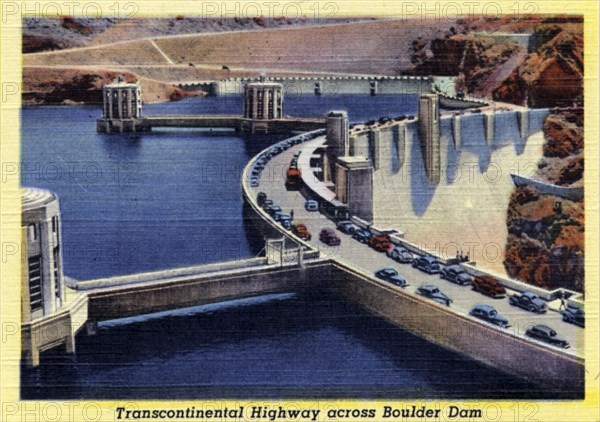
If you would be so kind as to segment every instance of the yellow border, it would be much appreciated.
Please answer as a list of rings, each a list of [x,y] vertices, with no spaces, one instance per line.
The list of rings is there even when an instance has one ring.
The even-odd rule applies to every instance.
[[[81,421],[116,420],[114,409],[127,403],[146,409],[176,409],[190,406],[212,408],[251,404],[247,401],[203,402],[199,401],[165,402],[150,401],[56,402],[19,402],[20,318],[20,205],[17,170],[19,161],[19,118],[21,75],[21,15],[33,17],[46,13],[48,17],[56,15],[56,7],[52,8],[51,3],[61,8],[61,15],[81,15],[83,9],[91,13],[99,7],[104,16],[118,13],[122,18],[132,13],[137,17],[189,15],[197,16],[211,6],[241,11],[251,3],[277,8],[293,2],[310,15],[318,9],[323,15],[334,12],[336,16],[404,16],[419,17],[414,8],[425,7],[422,1],[302,1],[294,2],[243,1],[178,2],[156,1],[96,1],[92,2],[44,1],[2,1],[1,71],[2,95],[1,137],[0,150],[2,173],[0,208],[2,218],[1,233],[2,250],[0,295],[1,335],[1,421]],[[501,10],[503,14],[514,14],[518,7],[520,12],[584,14],[585,23],[585,131],[586,257],[586,308],[588,316],[586,330],[586,397],[584,401],[534,402],[502,401],[459,401],[466,407],[485,409],[484,421],[599,421],[598,289],[598,217],[598,152],[598,3],[594,1],[573,2],[569,1],[511,1],[490,2],[454,1],[427,2],[427,10],[443,10],[444,6],[459,5],[463,11]],[[252,405],[282,405],[288,408],[320,408],[324,414],[327,409],[377,408],[379,416],[384,405],[425,404],[432,408],[449,406],[456,403],[445,401],[378,402],[326,401],[252,401]],[[373,420],[379,419],[319,418],[327,421]],[[441,418],[436,420],[462,420]]]

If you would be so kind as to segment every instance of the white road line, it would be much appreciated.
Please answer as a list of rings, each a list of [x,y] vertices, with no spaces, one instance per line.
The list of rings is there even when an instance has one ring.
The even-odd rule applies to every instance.
[[[155,42],[153,39],[149,39],[150,42],[163,57],[167,60],[169,64],[175,64],[167,55]]]

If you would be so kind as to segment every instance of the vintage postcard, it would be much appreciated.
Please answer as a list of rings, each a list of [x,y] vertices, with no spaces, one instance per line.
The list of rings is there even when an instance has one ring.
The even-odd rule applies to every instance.
[[[511,1],[478,2],[234,1],[163,2],[164,1],[2,1],[2,260],[1,303],[2,421],[246,421],[250,422],[441,421],[599,421],[598,306],[598,6],[597,2]]]

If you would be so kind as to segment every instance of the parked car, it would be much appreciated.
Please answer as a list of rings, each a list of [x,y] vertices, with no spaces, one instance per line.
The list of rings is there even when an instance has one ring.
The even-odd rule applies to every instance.
[[[387,256],[400,263],[411,263],[414,259],[413,254],[405,248],[400,246],[396,246],[386,252]]]
[[[472,282],[473,290],[478,291],[484,294],[494,298],[504,298],[506,295],[506,291],[504,287],[494,278],[488,275],[481,275],[474,277]]]
[[[261,205],[262,209],[266,211],[267,208],[273,206],[274,204],[273,200],[268,199],[264,199]]]
[[[302,183],[302,179],[301,170],[293,167],[289,167],[286,173],[286,177],[285,186],[288,191],[299,190]]]
[[[413,260],[412,265],[413,267],[425,272],[429,274],[436,274],[440,272],[441,266],[434,256],[424,255],[426,256],[421,256]]]
[[[452,265],[441,268],[440,273],[440,277],[447,280],[460,285],[471,285],[473,278],[459,265]]]
[[[569,348],[570,344],[566,340],[559,337],[558,336],[555,330],[545,325],[538,324],[533,326],[525,332],[526,336],[563,348]]]
[[[562,313],[563,321],[577,325],[583,327],[585,326],[585,315],[583,309],[572,306],[567,306],[565,310]]]
[[[281,213],[281,209],[279,206],[275,205],[271,205],[264,209],[271,217],[274,217],[276,213]]]
[[[392,245],[391,241],[387,235],[377,235],[370,238],[368,242],[369,246],[378,252],[387,252]]]
[[[541,299],[538,295],[529,291],[527,291],[521,294],[515,294],[509,297],[509,302],[511,305],[519,307],[527,310],[531,312],[539,313],[543,313],[547,311],[547,305],[545,301]]]
[[[309,241],[312,239],[312,235],[304,224],[301,223],[299,224],[294,225],[292,230],[294,234],[300,238],[300,239]]]
[[[346,234],[353,234],[359,227],[354,224],[349,220],[343,220],[338,222],[336,226],[338,230]]]
[[[497,312],[495,308],[491,306],[482,304],[478,304],[470,311],[469,315],[484,320],[500,327],[505,328],[509,327],[508,320],[507,318]]]
[[[380,279],[401,287],[407,287],[408,285],[405,279],[401,276],[398,273],[394,268],[389,267],[378,270],[375,274],[375,276]]]
[[[318,202],[315,200],[310,199],[305,201],[305,209],[310,212],[313,212],[318,211],[319,207]]]
[[[267,197],[266,193],[262,192],[259,192],[257,195],[256,200],[258,205],[261,206],[265,203],[264,202],[267,198]]]
[[[292,230],[292,219],[290,218],[285,217],[285,215],[278,220],[281,225],[287,230]]]
[[[319,240],[324,243],[330,246],[336,246],[340,245],[341,241],[333,229],[329,228],[325,228],[323,229],[322,229],[319,236]]]
[[[439,290],[435,285],[427,283],[423,283],[417,290],[417,294],[422,296],[428,298],[445,305],[449,307],[453,300],[446,295]]]
[[[359,229],[355,230],[352,236],[352,238],[362,243],[366,244],[371,239],[372,235],[370,231],[365,229]]]
[[[274,221],[288,220],[292,220],[291,216],[280,211],[274,213],[273,218],[276,220]]]

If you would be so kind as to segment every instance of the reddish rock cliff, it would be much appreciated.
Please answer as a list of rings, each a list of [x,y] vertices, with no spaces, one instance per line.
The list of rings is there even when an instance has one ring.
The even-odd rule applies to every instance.
[[[533,35],[534,39],[539,45],[508,78],[501,82],[493,92],[494,99],[539,108],[566,105],[582,99],[583,93],[583,26],[579,24],[567,23],[569,24],[541,24]]]
[[[519,51],[519,46],[513,42],[500,42],[488,37],[461,34],[432,39],[427,49],[427,43],[422,40],[413,41],[411,61],[417,67],[408,73],[420,75],[434,75],[459,76],[459,87],[471,93],[481,91],[483,87],[496,68],[504,63],[512,56]]]
[[[572,201],[556,196],[544,194],[531,187],[516,187],[510,201],[507,214],[508,235],[504,265],[509,276],[537,286],[552,289],[562,287],[578,291],[584,291],[584,201]],[[583,120],[582,108],[552,113],[546,121],[544,128],[546,143],[544,147],[544,156],[538,165],[539,170],[536,177],[554,184],[566,186],[581,186],[583,182]]]

